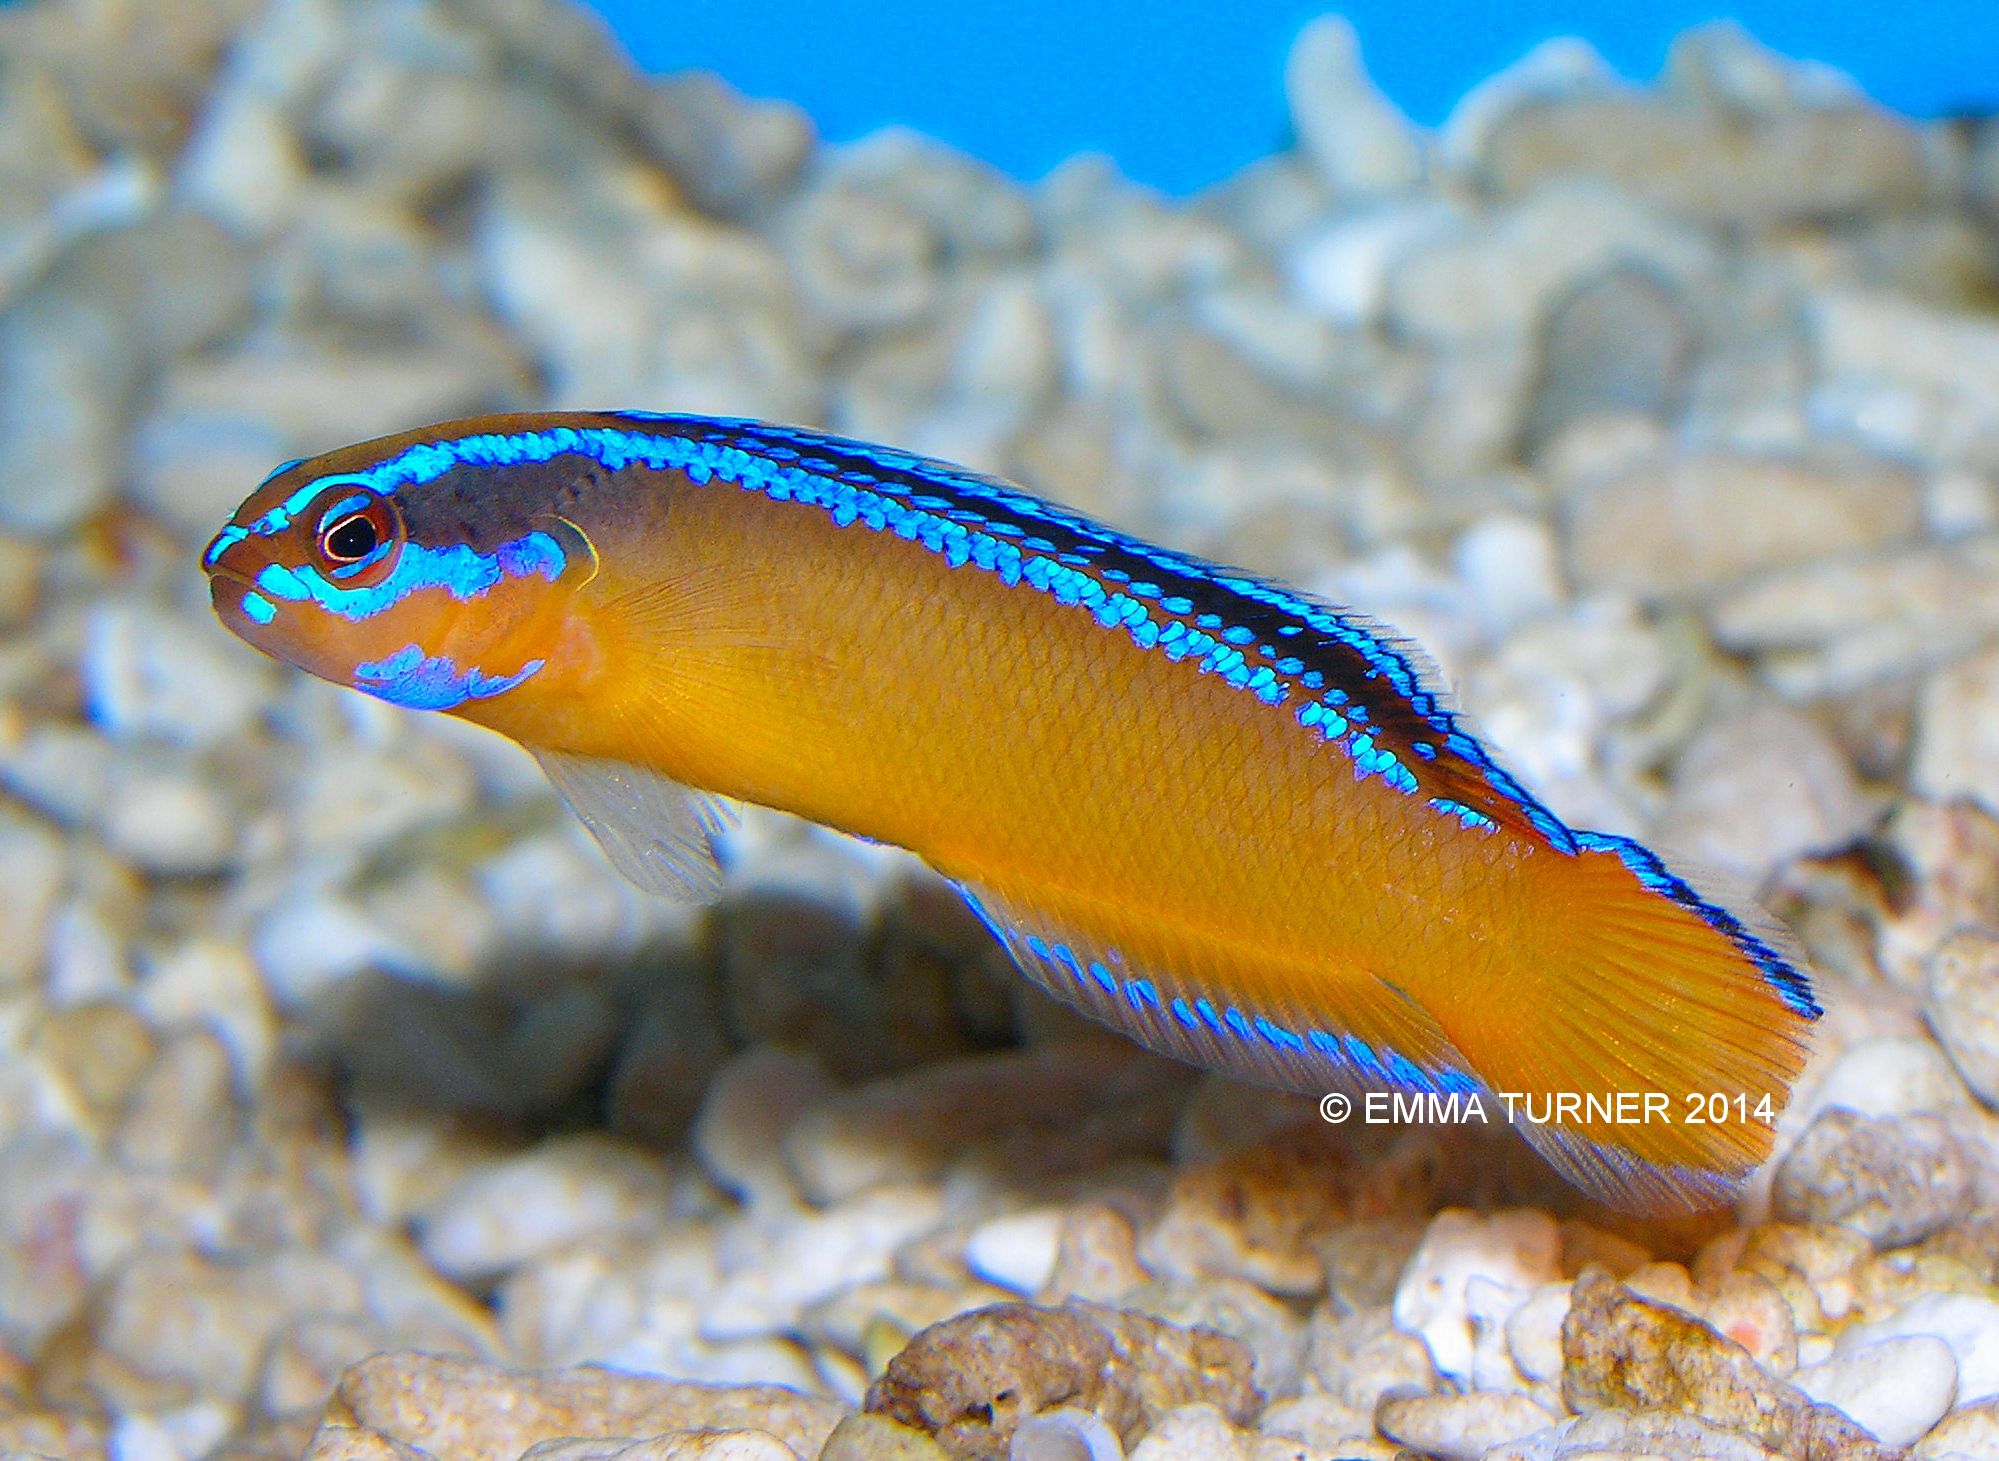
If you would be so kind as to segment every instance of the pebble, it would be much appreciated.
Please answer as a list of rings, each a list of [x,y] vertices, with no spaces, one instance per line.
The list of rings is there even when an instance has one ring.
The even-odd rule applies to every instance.
[[[1094,1412],[1071,1406],[1057,1406],[1026,1418],[1015,1430],[1008,1447],[1008,1461],[1123,1461],[1125,1451],[1116,1433]]]
[[[1811,1404],[1757,1367],[1746,1351],[1679,1309],[1633,1295],[1599,1270],[1579,1277],[1563,1337],[1565,1356],[1562,1396],[1571,1409],[1582,1414],[1606,1409],[1678,1411],[1752,1439],[1778,1453],[1833,1447],[1853,1456],[1879,1456],[1865,1432],[1834,1411]]]
[[[1583,588],[1609,587],[1663,597],[1708,593],[1755,574],[1892,542],[1913,533],[1921,508],[1915,475],[1895,463],[1862,459],[1802,459],[1783,455],[1710,452],[1669,455],[1587,486],[1573,496],[1568,509],[1567,557],[1569,570]]]
[[[1810,1092],[1800,1114],[1812,1116],[1836,1106],[1864,1116],[1890,1117],[1949,1111],[1967,1104],[1968,1094],[1946,1056],[1930,1040],[1893,1035],[1856,1042],[1841,1052]]]
[[[1990,1461],[1999,1456],[1999,1401],[1983,1401],[1957,1405],[1914,1445],[1913,1454],[1925,1461],[1942,1461],[1945,1457],[1962,1456],[1975,1461]]]
[[[1963,1080],[1989,1106],[1999,1107],[1999,936],[1976,928],[1965,928],[1950,935],[1930,956],[1925,1008],[1930,1028]]]
[[[1422,238],[1400,256],[1387,281],[1387,318],[1398,328],[1440,345],[1521,338],[1564,288],[1617,262],[1637,262],[1672,280],[1694,279],[1710,264],[1706,241],[1680,223],[1630,200],[1626,194],[1581,180],[1552,184],[1487,219],[1463,222],[1437,236]]]
[[[1814,1400],[1834,1407],[1891,1447],[1906,1447],[1922,1437],[1952,1408],[1957,1388],[1957,1366],[1951,1348],[1940,1339],[1925,1335],[1914,1335],[1843,1350],[1828,1360],[1797,1372],[1791,1382]]]
[[[795,1192],[782,1152],[783,1134],[800,1115],[832,1094],[831,1084],[817,1061],[780,1049],[761,1045],[739,1055],[713,1074],[690,1134],[694,1150],[712,1180],[742,1198],[779,1203]]]
[[[1927,191],[1920,139],[1913,128],[1884,112],[1852,106],[1794,109],[1759,118],[1744,116],[1735,107],[1662,103],[1605,87],[1516,108],[1491,130],[1481,163],[1493,186],[1508,194],[1528,191],[1556,177],[1594,177],[1690,217],[1755,227],[1875,209],[1891,212],[1917,204]]]
[[[547,1141],[510,1162],[484,1167],[446,1194],[423,1228],[420,1239],[425,1256],[445,1275],[467,1282],[487,1281],[514,1267],[579,1240],[651,1228],[664,1218],[671,1188],[662,1163],[631,1146],[589,1135]]]
[[[1775,1212],[1786,1219],[1843,1224],[1864,1234],[1879,1247],[1896,1247],[1921,1240],[1959,1217],[1970,1202],[1974,1177],[1973,1158],[1942,1117],[1931,1115],[1868,1117],[1837,1106],[1822,1110],[1778,1167],[1773,1194]]]
[[[1926,678],[1918,701],[1911,782],[1918,790],[1939,801],[1973,798],[1989,810],[1999,811],[1999,775],[1992,770],[1999,757],[1999,741],[1993,730],[1992,711],[1999,702],[1999,650],[1939,670]]]
[[[752,1427],[797,1454],[815,1456],[841,1416],[836,1403],[771,1386],[711,1386],[583,1368],[564,1372],[510,1370],[466,1360],[403,1352],[376,1356],[347,1371],[336,1390],[331,1413],[347,1423],[372,1429],[418,1451],[517,1457],[541,1442],[576,1437],[602,1438],[658,1435],[672,1431],[737,1431]]]
[[[1061,1208],[1035,1208],[987,1220],[973,1229],[966,1243],[966,1265],[978,1276],[1022,1295],[1033,1295],[1045,1287],[1054,1275],[1063,1237],[1065,1214]]]
[[[1484,1392],[1459,1395],[1436,1395],[1385,1399],[1376,1420],[1383,1435],[1412,1449],[1448,1461],[1475,1461],[1493,1448],[1552,1424],[1557,1417],[1542,1405],[1524,1395]]]
[[[1945,1342],[1956,1361],[1955,1404],[1962,1406],[1999,1396],[1999,1301],[1970,1294],[1934,1293],[1918,1297],[1881,1319],[1860,1323],[1841,1332],[1836,1350],[1843,1354],[1875,1343],[1915,1336],[1930,1336]]]
[[[893,1359],[869,1391],[864,1408],[935,1435],[947,1450],[959,1455],[999,1455],[1024,1420],[1057,1403],[1092,1411],[1122,1438],[1153,1428],[1166,1412],[1191,1404],[1206,1404],[1230,1424],[1244,1424],[1262,1403],[1250,1380],[1250,1353],[1237,1341],[1202,1329],[1183,1330],[1143,1316],[1089,1306],[1043,1309],[1011,1303],[974,1311],[926,1330]]]
[[[1407,189],[1419,181],[1424,169],[1423,143],[1413,126],[1373,84],[1362,65],[1357,34],[1347,19],[1329,14],[1306,24],[1293,43],[1284,73],[1286,99],[1298,144],[1337,197]]]
[[[1682,748],[1675,763],[1669,797],[1658,817],[1657,839],[1704,866],[1728,873],[1754,888],[1799,855],[1834,852],[1854,842],[1874,821],[1877,809],[1834,739],[1811,718],[1773,700],[1758,700],[1731,715],[1716,715]],[[1764,811],[1748,822],[1738,814],[1745,796],[1760,796]]]
[[[1532,1288],[1557,1276],[1560,1240],[1554,1221],[1542,1212],[1519,1210],[1484,1216],[1449,1208],[1435,1217],[1404,1272],[1392,1299],[1396,1327],[1423,1340],[1439,1373],[1460,1382],[1472,1378],[1475,1340],[1473,1286],[1481,1282],[1515,1294],[1514,1308],[1528,1300]],[[1481,1306],[1488,1321],[1505,1322],[1489,1301]]]

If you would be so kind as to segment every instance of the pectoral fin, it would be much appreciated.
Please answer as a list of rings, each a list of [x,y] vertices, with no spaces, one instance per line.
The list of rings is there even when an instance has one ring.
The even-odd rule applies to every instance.
[[[710,902],[720,891],[722,874],[714,852],[713,838],[734,820],[734,813],[718,798],[691,790],[659,774],[625,762],[540,749],[535,754],[549,780],[621,874],[641,890],[681,902]]]

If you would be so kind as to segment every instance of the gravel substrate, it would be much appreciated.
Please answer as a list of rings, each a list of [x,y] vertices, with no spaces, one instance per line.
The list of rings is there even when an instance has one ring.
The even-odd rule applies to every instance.
[[[1286,73],[1297,143],[1189,203],[1167,202],[1081,157],[1031,189],[910,133],[825,148],[800,114],[701,77],[640,78],[587,16],[544,0],[48,0],[0,9],[0,1453],[70,1457],[730,1461],[980,1458],[1111,1461],[1846,1457],[1999,1458],[1999,225],[1999,125],[1910,122],[1722,27],[1689,33],[1654,88],[1622,84],[1584,46],[1555,42],[1479,88],[1438,133],[1416,132],[1372,90],[1340,21],[1307,30]],[[1501,755],[1571,823],[1656,838],[1754,886],[1801,934],[1832,1006],[1773,1161],[1734,1214],[1648,1225],[1589,1207],[1501,1131],[1324,1124],[1312,1106],[1200,1075],[1093,1032],[1028,988],[945,888],[912,861],[759,813],[731,838],[726,896],[702,911],[649,902],[620,883],[511,745],[281,672],[213,624],[196,550],[277,461],[453,414],[545,405],[705,410],[813,423],[967,462],[1174,545],[1276,573],[1398,623],[1438,655]]]

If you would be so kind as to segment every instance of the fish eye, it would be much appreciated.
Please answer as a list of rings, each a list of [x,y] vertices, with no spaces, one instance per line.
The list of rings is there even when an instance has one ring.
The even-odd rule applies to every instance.
[[[380,540],[377,524],[364,512],[355,512],[338,519],[321,534],[321,550],[324,556],[335,563],[351,563],[366,557],[376,549]]]
[[[364,587],[378,581],[392,569],[399,519],[385,497],[352,492],[337,501],[320,517],[315,542],[316,552],[331,577],[346,587]]]

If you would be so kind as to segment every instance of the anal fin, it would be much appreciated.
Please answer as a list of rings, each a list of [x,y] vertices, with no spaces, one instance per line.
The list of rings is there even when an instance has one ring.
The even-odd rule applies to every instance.
[[[961,883],[960,892],[1030,980],[1078,1011],[1159,1053],[1304,1094],[1371,1088],[1468,1093],[1478,1088],[1462,1058],[1427,1012],[1387,984],[1375,981],[1296,980],[1276,994],[1252,994],[1250,983],[1208,968],[1214,957],[1192,946],[1147,951],[1146,956],[1067,929],[1020,897]]]
[[[620,873],[641,890],[681,902],[707,902],[719,893],[722,878],[712,839],[735,820],[733,812],[717,798],[691,790],[655,772],[625,762],[543,749],[534,752],[548,779]]]

